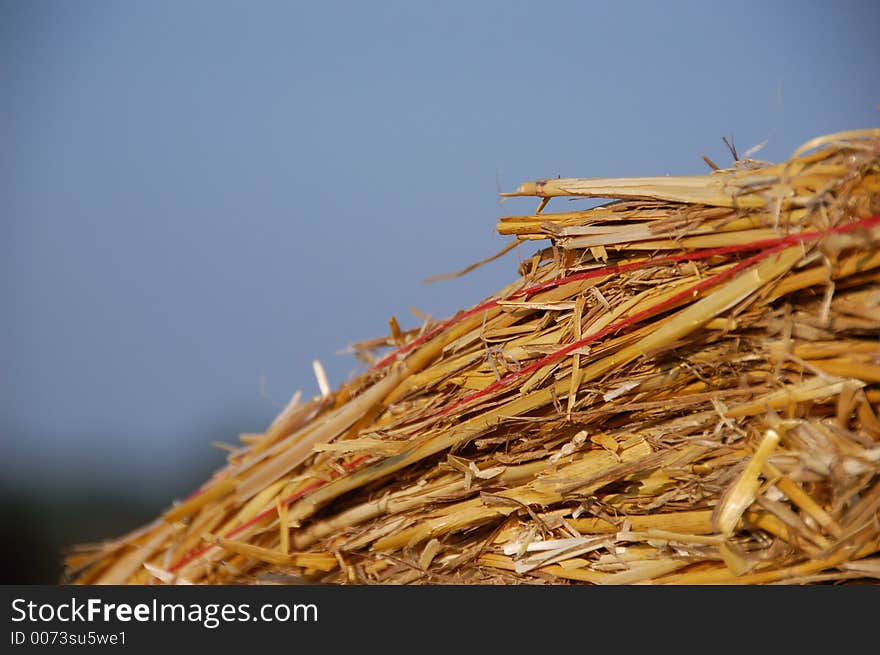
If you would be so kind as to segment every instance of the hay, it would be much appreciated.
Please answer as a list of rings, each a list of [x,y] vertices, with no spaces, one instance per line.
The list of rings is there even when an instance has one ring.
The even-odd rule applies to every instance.
[[[618,179],[555,179],[523,184],[513,195],[541,198],[538,213],[500,219],[498,231],[524,241],[550,240],[548,245],[521,263],[517,280],[482,303],[447,320],[404,332],[392,318],[390,336],[356,345],[358,354],[372,363],[365,373],[302,404],[297,397],[261,435],[247,435],[207,484],[148,526],[121,538],[78,550],[67,559],[69,579],[79,583],[471,583],[716,584],[801,583],[878,578],[880,558],[880,340],[880,129],[828,135],[807,144],[782,165],[746,160],[703,176]],[[549,214],[546,201],[558,196],[607,198],[610,204]]]

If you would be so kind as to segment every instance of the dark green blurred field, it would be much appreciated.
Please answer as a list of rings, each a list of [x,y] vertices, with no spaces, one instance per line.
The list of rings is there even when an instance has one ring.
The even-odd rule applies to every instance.
[[[150,518],[161,505],[157,499],[121,497],[116,490],[96,488],[90,491],[51,499],[30,494],[23,494],[5,489],[0,504],[0,524],[2,528],[2,582],[6,584],[35,584],[60,582],[62,574],[61,558],[63,549],[72,543],[97,540],[137,526]]]
[[[152,520],[171,504],[173,499],[187,494],[205,481],[212,469],[208,467],[177,476],[173,483],[160,484],[150,489],[120,488],[116,485],[86,484],[75,487],[65,484],[52,488],[50,481],[45,481],[46,490],[13,488],[6,481],[0,481],[0,549],[0,584],[54,584],[63,581],[63,553],[72,545],[99,541],[123,534]],[[209,457],[211,466],[216,464],[215,457]]]

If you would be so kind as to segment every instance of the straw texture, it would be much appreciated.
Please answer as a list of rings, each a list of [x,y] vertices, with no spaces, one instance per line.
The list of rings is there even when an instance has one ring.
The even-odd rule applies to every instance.
[[[511,285],[453,317],[404,332],[392,318],[390,335],[354,346],[369,370],[305,402],[297,396],[262,434],[244,435],[224,466],[191,497],[178,502],[151,524],[121,538],[78,548],[67,559],[69,580],[80,583],[424,583],[755,584],[871,580],[880,576],[880,250],[880,129],[820,136],[777,165],[745,159],[704,176],[616,179],[556,179],[525,183],[512,195],[538,198],[536,214],[501,218],[497,231],[540,248],[522,261]],[[549,212],[559,197],[609,199],[598,207]]]

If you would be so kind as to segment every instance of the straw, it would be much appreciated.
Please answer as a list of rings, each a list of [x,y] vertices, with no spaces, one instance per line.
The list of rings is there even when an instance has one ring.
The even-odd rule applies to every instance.
[[[370,367],[334,389],[317,360],[314,366],[320,393],[304,403],[298,393],[263,433],[243,435],[222,469],[152,523],[117,539],[77,548],[68,558],[67,580],[85,584],[233,584],[275,582],[442,584],[801,584],[876,580],[880,547],[880,418],[880,253],[880,130],[870,128],[817,137],[778,165],[744,159],[701,176],[537,180],[504,196],[535,197],[537,211],[499,219],[498,232],[515,238],[498,253],[458,273],[500,257],[519,243],[548,242],[520,263],[509,286],[446,319],[406,328],[391,316],[388,335],[353,345]],[[550,211],[559,198],[606,198],[605,204],[582,210]]]

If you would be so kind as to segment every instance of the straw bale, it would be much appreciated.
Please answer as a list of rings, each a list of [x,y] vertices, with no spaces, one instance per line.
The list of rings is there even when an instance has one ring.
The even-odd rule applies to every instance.
[[[392,317],[388,336],[354,345],[370,368],[333,390],[316,363],[322,394],[304,402],[299,394],[263,433],[244,435],[225,466],[189,498],[178,501],[153,523],[122,537],[78,549],[67,560],[69,580],[79,583],[117,583],[644,584],[795,584],[877,579],[880,556],[880,251],[880,129],[849,131],[814,139],[778,165],[746,159],[699,176],[614,179],[552,179],[524,183],[512,195],[539,199],[536,213],[499,219],[498,232],[539,248],[521,262],[512,284],[465,311],[406,330]],[[602,205],[551,213],[557,198],[604,198]]]

